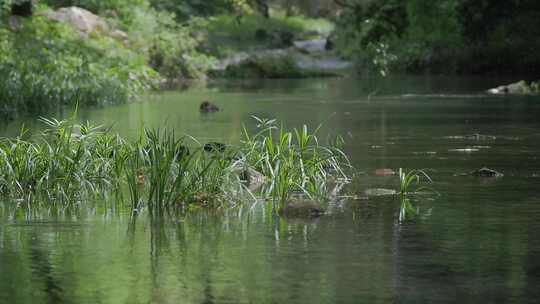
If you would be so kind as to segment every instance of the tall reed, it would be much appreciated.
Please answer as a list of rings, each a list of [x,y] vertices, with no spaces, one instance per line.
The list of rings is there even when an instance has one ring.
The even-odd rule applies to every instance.
[[[347,156],[336,146],[327,147],[320,144],[317,136],[320,126],[311,133],[306,125],[299,129],[295,128],[291,131],[286,131],[283,126],[278,127],[275,120],[267,120],[254,117],[258,123],[259,131],[252,136],[244,129],[243,152],[247,162],[266,176],[270,182],[264,189],[263,194],[267,197],[282,203],[286,201],[292,193],[300,193],[314,199],[327,199],[330,194],[328,187],[328,181],[332,179],[336,180],[348,178],[345,169],[350,166]]]
[[[418,200],[418,197],[423,194],[439,194],[437,191],[430,187],[422,185],[422,183],[425,179],[429,183],[433,182],[430,176],[423,170],[411,170],[407,172],[400,168],[398,173],[399,179],[399,196],[400,204],[399,221],[401,222],[415,218],[420,213],[420,209],[418,207],[414,207],[413,200]]]
[[[145,207],[153,214],[161,214],[177,207],[234,205],[247,197],[268,199],[283,204],[292,194],[300,194],[315,199],[327,199],[332,195],[329,186],[330,182],[335,183],[347,178],[346,169],[349,165],[347,157],[337,146],[321,146],[316,135],[318,128],[311,133],[306,126],[288,132],[282,126],[278,128],[275,120],[258,119],[260,130],[252,136],[244,129],[244,139],[239,147],[225,146],[221,149],[209,149],[192,137],[178,136],[170,129],[143,129],[136,140],[127,140],[107,128],[89,123],[77,124],[74,117],[66,120],[40,118],[46,129],[31,140],[24,129],[17,138],[4,138],[0,140],[0,194],[9,199],[64,205],[113,194],[121,202],[126,192],[133,211],[139,212]],[[266,177],[260,194],[251,193],[244,181],[246,172],[258,172]]]

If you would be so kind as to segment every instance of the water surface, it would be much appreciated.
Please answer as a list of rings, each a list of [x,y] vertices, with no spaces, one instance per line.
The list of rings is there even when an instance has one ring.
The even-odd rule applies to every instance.
[[[413,222],[398,222],[399,201],[391,197],[346,201],[330,206],[329,215],[313,220],[275,218],[263,204],[213,213],[195,213],[185,217],[154,221],[144,216],[133,220],[126,211],[107,205],[84,204],[75,210],[16,211],[12,203],[0,205],[0,303],[457,303],[535,303],[540,296],[540,147],[540,99],[536,97],[498,97],[483,95],[482,90],[506,82],[500,79],[400,77],[383,80],[340,79],[227,82],[213,84],[208,87],[158,93],[140,103],[81,110],[77,118],[110,125],[125,136],[135,136],[143,126],[168,126],[206,141],[239,142],[243,126],[254,131],[256,122],[250,116],[278,118],[288,127],[323,124],[320,137],[341,134],[346,141],[345,149],[358,171],[364,172],[353,187],[361,194],[367,188],[398,186],[395,177],[376,177],[373,172],[379,168],[425,168],[435,182],[432,186],[442,195],[418,203],[422,216]],[[483,179],[459,175],[483,166],[493,168],[505,174],[502,179]],[[33,117],[2,125],[3,135],[15,135],[22,125],[40,128]],[[224,110],[211,115],[199,114],[198,103],[209,99]],[[56,114],[65,118],[69,112]]]

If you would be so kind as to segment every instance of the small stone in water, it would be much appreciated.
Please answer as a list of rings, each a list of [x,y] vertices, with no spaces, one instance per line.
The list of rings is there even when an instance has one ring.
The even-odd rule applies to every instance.
[[[480,150],[476,148],[461,148],[459,149],[451,149],[448,151],[455,152],[459,152],[466,153],[477,152]]]
[[[434,155],[438,153],[434,151],[426,151],[424,152],[413,152],[414,155]]]
[[[392,189],[376,188],[372,188],[374,189],[368,189],[363,192],[368,196],[387,196],[396,195],[397,193],[398,192]]]
[[[495,170],[484,167],[477,170],[470,172],[470,174],[479,177],[501,177],[505,175]]]
[[[397,173],[393,170],[388,168],[385,168],[381,169],[376,169],[375,171],[375,175],[378,176],[389,176],[394,175]]]

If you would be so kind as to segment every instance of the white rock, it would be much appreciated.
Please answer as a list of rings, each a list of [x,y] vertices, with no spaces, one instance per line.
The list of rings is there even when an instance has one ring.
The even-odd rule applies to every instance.
[[[87,10],[77,7],[73,6],[71,7],[60,8],[56,11],[47,12],[44,15],[49,18],[56,21],[68,24],[75,28],[83,37],[90,33],[96,31],[108,31],[108,26],[106,22],[98,16]]]

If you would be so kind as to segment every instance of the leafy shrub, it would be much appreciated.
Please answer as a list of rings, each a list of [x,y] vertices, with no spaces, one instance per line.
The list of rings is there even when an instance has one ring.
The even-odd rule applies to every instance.
[[[342,16],[338,20],[338,47],[344,55],[355,59],[362,64],[380,69],[375,62],[389,64],[389,68],[396,70],[418,72],[426,71],[437,72],[501,72],[518,71],[537,73],[537,68],[540,57],[534,50],[540,46],[536,38],[540,33],[540,2],[532,0],[514,1],[505,1],[489,0],[484,1],[462,0],[429,1],[413,0],[409,1],[391,0],[372,1],[358,0],[343,0],[344,8]],[[381,57],[385,52],[373,52],[374,49],[381,49],[381,45],[385,46],[387,58]]]
[[[106,37],[83,40],[70,28],[62,24],[50,21],[43,17],[36,16],[30,19],[19,20],[20,28],[13,30],[7,27],[0,27],[0,111],[5,115],[12,115],[19,111],[41,111],[68,104],[95,105],[124,102],[136,96],[139,92],[152,86],[157,77],[156,73],[146,65],[144,58],[122,47],[118,42]]]
[[[256,14],[247,14],[239,18],[232,15],[221,15],[209,17],[204,20],[199,19],[195,22],[191,22],[191,27],[193,32],[202,33],[206,34],[207,45],[203,52],[213,54],[217,57],[226,57],[238,52],[258,50],[258,49],[279,48],[290,46],[285,44],[284,40],[312,38],[310,35],[321,36],[328,36],[334,27],[333,23],[323,19],[313,19],[300,16],[290,17],[279,15],[273,15],[272,18],[265,18]],[[264,32],[264,37],[259,37],[258,33]],[[290,36],[291,39],[283,39],[283,36]]]
[[[134,17],[127,28],[131,41],[131,48],[135,49],[144,54],[148,59],[150,65],[168,79],[204,78],[207,71],[213,63],[213,58],[205,55],[198,51],[199,41],[191,34],[192,30],[189,24],[182,26],[176,23],[172,14],[164,12],[157,11],[151,8],[147,9],[136,7],[132,9]]]

